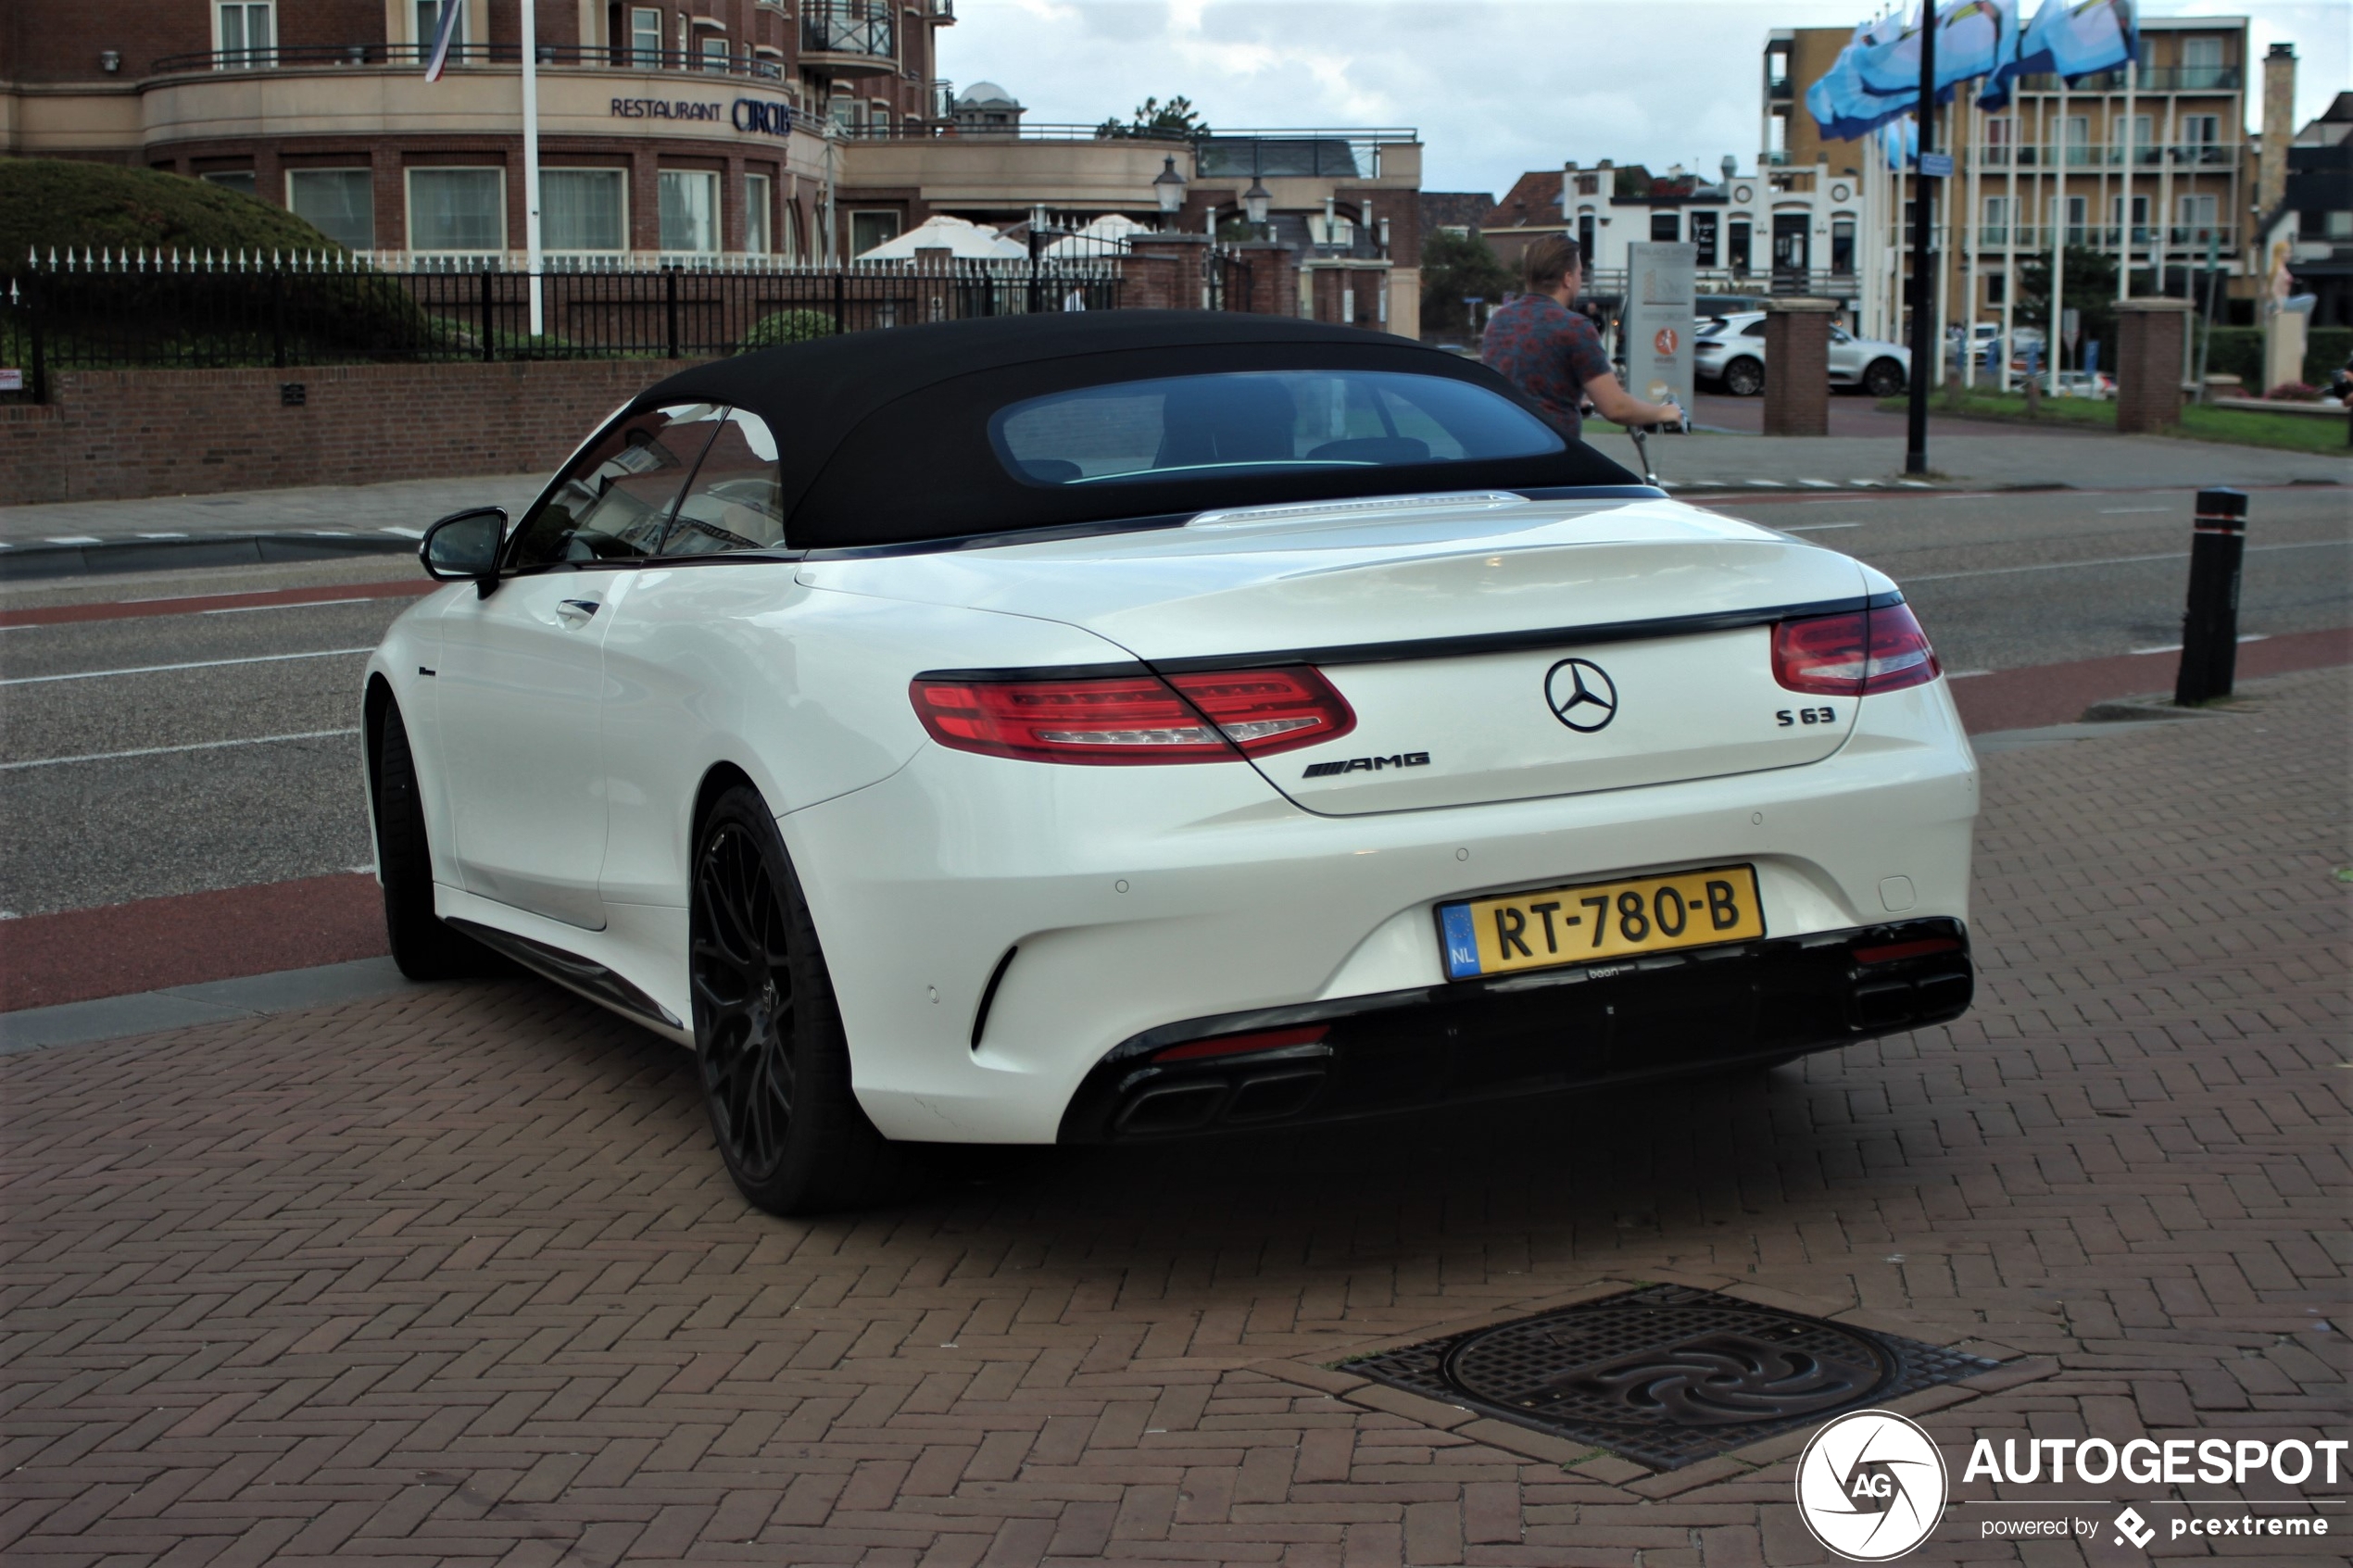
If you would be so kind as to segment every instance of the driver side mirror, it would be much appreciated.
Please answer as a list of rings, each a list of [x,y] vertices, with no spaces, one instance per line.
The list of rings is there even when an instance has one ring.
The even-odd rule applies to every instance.
[[[430,525],[420,541],[419,558],[426,573],[436,581],[474,580],[485,597],[496,583],[496,573],[507,531],[508,516],[503,508],[471,508],[446,516]]]

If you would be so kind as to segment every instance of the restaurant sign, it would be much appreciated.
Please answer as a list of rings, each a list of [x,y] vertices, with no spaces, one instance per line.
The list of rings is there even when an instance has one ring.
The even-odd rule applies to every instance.
[[[727,107],[715,100],[669,100],[614,97],[609,102],[610,118],[654,119],[686,121],[729,121],[739,133],[786,136],[792,129],[792,110],[786,103],[739,97]]]

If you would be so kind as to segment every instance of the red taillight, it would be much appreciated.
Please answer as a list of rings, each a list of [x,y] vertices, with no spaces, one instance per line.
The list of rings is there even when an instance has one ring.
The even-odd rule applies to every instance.
[[[1774,628],[1772,655],[1775,678],[1783,688],[1807,694],[1856,696],[1895,691],[1933,681],[1942,668],[1909,607],[1900,603],[1872,609],[1780,622]]]
[[[1277,752],[1335,738],[1353,729],[1354,717],[1345,701],[1312,667],[1178,674],[1166,679],[1147,675],[1029,681],[913,681],[910,694],[916,712],[934,740],[956,749],[1032,760],[1109,765],[1211,762]]]
[[[1269,1050],[1320,1042],[1328,1032],[1328,1025],[1309,1025],[1299,1027],[1215,1037],[1186,1043],[1156,1051],[1151,1060],[1160,1062],[1206,1059]]]

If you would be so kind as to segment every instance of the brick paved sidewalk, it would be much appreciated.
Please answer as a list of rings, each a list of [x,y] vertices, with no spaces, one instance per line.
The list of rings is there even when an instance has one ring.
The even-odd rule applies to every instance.
[[[463,988],[0,1060],[5,1118],[6,1487],[0,1550],[11,1563],[975,1562],[1619,1563],[1671,1568],[1821,1561],[1787,1499],[1798,1436],[1664,1475],[1357,1385],[1324,1365],[1361,1350],[1643,1280],[1708,1285],[2008,1359],[1999,1373],[1909,1400],[1958,1472],[1971,1436],[2346,1436],[2347,1142],[2345,844],[2348,672],[2332,670],[2269,682],[2246,713],[1989,756],[1980,874],[1981,1003],[1963,1022],[1726,1084],[1214,1148],[977,1158],[928,1202],[859,1219],[793,1224],[746,1211],[711,1154],[683,1054],[533,984]],[[1919,1562],[2139,1562],[2099,1539],[1979,1542],[1984,1482],[1967,1485]],[[2353,1519],[2336,1506],[2331,1540],[2181,1542],[2253,1560],[2338,1561]],[[2003,1489],[2129,1499],[2158,1524],[2230,1487]]]

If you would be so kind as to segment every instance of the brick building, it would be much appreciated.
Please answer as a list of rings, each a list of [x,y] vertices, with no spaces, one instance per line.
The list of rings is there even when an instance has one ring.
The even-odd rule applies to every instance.
[[[986,82],[956,94],[937,65],[941,31],[954,23],[953,0],[703,0],[695,4],[535,0],[544,252],[556,269],[838,259],[860,255],[940,213],[1014,228],[1043,208],[1072,228],[1110,213],[1232,239],[1254,192],[1266,212],[1255,233],[1293,252],[1300,313],[1416,331],[1422,147],[1412,129],[1228,131],[1174,141],[1103,133],[1096,125],[1031,125],[1012,93]],[[0,155],[111,159],[210,180],[293,209],[343,245],[409,265],[515,268],[524,248],[520,0],[468,0],[445,76],[428,83],[422,67],[446,0],[89,0],[77,6],[0,5]],[[1164,220],[1157,194],[1171,172],[1184,182],[1178,211]]]
[[[2050,75],[2019,78],[2007,108],[1984,112],[1965,93],[1941,113],[1934,144],[1956,159],[1931,214],[1940,255],[1938,316],[1946,321],[2000,321],[2019,267],[2049,257],[2055,244],[2110,254],[2136,294],[2186,294],[2211,254],[2232,300],[2251,300],[2259,276],[2251,216],[2273,204],[2259,195],[2290,136],[2295,56],[2284,44],[2262,62],[2261,134],[2250,134],[2247,122],[2256,74],[2246,18],[2142,18],[2139,56],[2133,66],[2068,84]],[[1902,292],[1894,270],[1906,256],[1914,187],[1869,141],[1829,141],[1806,107],[1806,93],[1831,67],[1852,34],[1848,28],[1774,30],[1763,49],[1759,167],[1790,177],[1857,178],[1870,206],[1864,221],[1878,236],[1862,287],[1865,320],[1890,336],[1900,330]]]
[[[291,207],[349,247],[464,260],[515,251],[522,245],[520,0],[475,0],[464,6],[447,73],[429,83],[422,71],[444,0],[82,0],[74,5],[0,6],[0,152],[124,161],[215,181]],[[850,136],[929,127],[946,111],[936,66],[938,31],[954,21],[949,0],[697,0],[696,4],[535,0],[545,247],[560,263],[596,264],[627,256],[806,255],[822,248],[840,173],[827,125]]]

